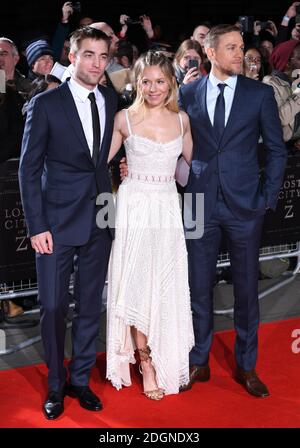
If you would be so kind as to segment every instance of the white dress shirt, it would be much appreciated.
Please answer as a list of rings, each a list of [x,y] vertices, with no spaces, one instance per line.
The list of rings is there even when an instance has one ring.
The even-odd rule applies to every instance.
[[[215,77],[211,72],[210,74],[207,83],[206,101],[208,114],[212,125],[213,125],[215,108],[217,98],[220,93],[220,90],[218,86],[219,83],[224,83],[228,86],[224,89],[225,111],[225,126],[226,126],[229,116],[231,109],[235,91],[237,80],[237,76],[235,75],[229,77],[225,80],[221,81]]]
[[[103,96],[97,87],[91,91],[82,86],[72,78],[68,82],[69,87],[74,99],[78,113],[80,118],[91,155],[92,157],[93,147],[93,127],[92,122],[91,103],[88,96],[91,92],[94,92],[98,109],[100,121],[101,137],[101,146],[104,134],[106,117],[105,112],[105,102]]]

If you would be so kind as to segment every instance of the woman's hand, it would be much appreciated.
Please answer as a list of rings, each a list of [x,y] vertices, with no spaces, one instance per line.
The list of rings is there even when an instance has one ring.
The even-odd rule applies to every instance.
[[[197,80],[195,79],[199,79],[200,75],[200,70],[195,67],[191,67],[187,72],[183,80],[183,84],[187,84],[191,82]]]

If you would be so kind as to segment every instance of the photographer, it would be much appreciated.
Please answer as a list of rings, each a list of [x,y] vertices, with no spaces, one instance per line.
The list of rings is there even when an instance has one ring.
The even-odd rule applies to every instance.
[[[81,11],[81,2],[68,2],[63,3],[62,10],[62,14],[61,19],[57,26],[53,36],[52,42],[52,46],[54,54],[55,61],[59,61],[64,65],[66,65],[64,50],[64,44],[66,41],[69,42],[69,35],[73,28],[77,28],[77,26],[87,26],[94,22],[93,18],[84,15],[80,17]],[[71,20],[74,15],[76,24],[75,26],[71,24]]]
[[[285,142],[300,144],[300,90],[296,77],[300,69],[300,42],[294,40],[290,40],[277,45],[271,56],[270,61],[273,67],[271,75],[265,76],[263,82],[273,87],[278,108]]]
[[[175,54],[174,60],[174,64],[175,74],[178,85],[184,84],[188,84],[202,77],[201,69],[201,65],[204,59],[202,50],[201,46],[198,41],[189,39],[182,42]]]
[[[128,29],[128,25],[140,24],[146,33],[149,39],[151,39],[154,37],[154,33],[150,17],[144,14],[144,15],[139,16],[139,20],[135,20],[131,19],[128,15],[124,14],[122,14],[119,21],[122,26],[121,30],[119,34],[120,38],[125,38]]]
[[[299,7],[300,6],[300,2],[293,2],[292,4],[287,10],[283,18],[278,30],[278,34],[277,38],[276,43],[277,44],[287,41],[289,38],[289,32],[291,20],[295,18],[296,24],[291,33],[291,38],[294,39],[299,40],[298,35],[297,37],[298,32],[297,21],[299,17],[297,19],[297,7]],[[299,15],[299,11],[298,14]]]

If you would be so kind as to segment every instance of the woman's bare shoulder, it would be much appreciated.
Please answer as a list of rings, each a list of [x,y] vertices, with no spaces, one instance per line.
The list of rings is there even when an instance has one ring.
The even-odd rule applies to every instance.
[[[189,123],[189,118],[188,114],[184,111],[180,110],[179,113],[182,118],[184,126],[185,128]]]

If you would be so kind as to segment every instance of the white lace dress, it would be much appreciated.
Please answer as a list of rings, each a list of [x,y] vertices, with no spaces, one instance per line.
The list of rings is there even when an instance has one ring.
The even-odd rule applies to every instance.
[[[129,364],[135,363],[134,352],[135,347],[129,327],[133,326],[146,335],[151,352],[152,361],[156,371],[158,386],[168,394],[178,393],[179,387],[189,382],[189,353],[194,344],[188,277],[187,254],[178,195],[174,178],[177,160],[182,151],[182,134],[176,139],[166,143],[160,143],[131,133],[130,123],[126,114],[129,136],[124,142],[128,167],[128,175],[119,188],[117,196],[116,233],[112,248],[108,272],[107,327],[107,377],[117,389],[131,385]],[[182,130],[182,118],[179,113],[180,124]]]

